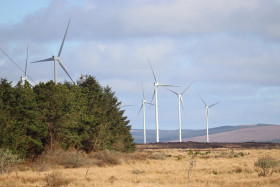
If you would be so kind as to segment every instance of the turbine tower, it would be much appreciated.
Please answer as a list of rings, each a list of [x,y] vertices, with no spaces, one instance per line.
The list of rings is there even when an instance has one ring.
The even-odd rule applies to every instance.
[[[207,143],[209,143],[208,128],[208,123],[209,109],[210,108],[214,106],[220,102],[220,101],[213,104],[209,106],[207,105],[205,101],[201,98],[201,99],[205,106],[206,112],[206,128],[207,134],[206,132],[207,136],[206,139]]]
[[[56,85],[57,83],[57,72],[56,61],[58,61],[58,62],[61,67],[65,72],[71,80],[74,84],[74,82],[64,66],[60,58],[61,53],[64,45],[65,40],[68,30],[71,19],[70,17],[67,27],[62,43],[59,51],[57,56],[53,56],[49,58],[37,61],[31,62],[32,63],[42,62],[49,61],[53,61],[54,63],[54,79]]]
[[[145,116],[145,103],[146,103],[150,105],[155,105],[151,103],[146,100],[145,97],[143,85],[143,82],[142,85],[142,91],[143,95],[142,104],[139,111],[138,110],[138,115],[143,108],[143,124],[144,138],[144,144],[146,144],[146,131]]]
[[[151,63],[149,62],[150,66],[151,69],[154,77],[155,82],[154,83],[154,92],[152,100],[153,101],[154,96],[155,98],[155,105],[156,109],[155,109],[156,125],[156,140],[158,144],[159,141],[159,131],[158,116],[158,104],[157,91],[158,87],[163,86],[171,86],[176,87],[176,86],[165,84],[159,84],[159,83],[156,78],[155,74],[152,67]],[[147,60],[149,61],[149,59]]]
[[[185,110],[183,102],[182,96],[188,89],[191,85],[192,83],[190,85],[186,87],[182,93],[180,94],[170,89],[167,89],[178,96],[178,109],[179,125],[179,142],[182,142],[181,131],[181,116],[180,107],[181,103],[185,114]]]

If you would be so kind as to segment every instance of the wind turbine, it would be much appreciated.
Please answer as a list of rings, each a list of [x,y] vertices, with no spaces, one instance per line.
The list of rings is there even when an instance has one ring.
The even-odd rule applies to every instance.
[[[143,82],[142,85],[142,91],[143,95],[142,104],[139,111],[138,110],[138,115],[143,108],[143,124],[144,138],[144,144],[146,144],[146,131],[145,116],[145,103],[146,103],[150,105],[155,105],[151,103],[146,100],[145,97],[143,85]]]
[[[192,83],[190,85],[186,87],[182,93],[180,94],[172,90],[167,88],[167,89],[178,96],[178,109],[179,125],[179,142],[182,142],[181,133],[181,116],[180,107],[180,103],[181,103],[185,114],[185,110],[183,102],[182,96],[188,89],[190,87]]]
[[[155,103],[156,107],[155,111],[156,123],[156,140],[158,144],[159,141],[159,132],[158,117],[158,106],[157,91],[158,87],[163,86],[170,86],[177,87],[173,85],[163,84],[159,84],[159,82],[157,80],[151,64],[149,60],[150,59],[148,59],[150,66],[151,69],[155,80],[154,85],[154,90],[155,88],[154,92],[152,100],[153,100],[153,99],[155,95]]]
[[[220,101],[213,104],[209,106],[208,106],[205,101],[201,98],[201,99],[205,106],[206,112],[206,127],[207,131],[206,129],[207,133],[207,140],[206,138],[207,142],[208,143],[209,143],[208,128],[208,123],[209,109],[210,108],[214,106],[220,102]]]
[[[21,81],[23,85],[24,83],[24,81],[28,81],[31,86],[32,86],[32,85],[28,79],[27,80],[27,76],[30,80],[36,84],[36,82],[28,75],[27,74],[27,69],[28,53],[28,45],[27,48],[27,55],[26,62],[25,71],[21,68],[20,68],[16,62],[1,48],[0,49],[5,56],[13,63],[14,63],[15,66],[26,75],[23,77],[21,77]]]
[[[56,61],[58,61],[60,66],[61,66],[61,67],[65,72],[71,80],[74,84],[74,82],[64,66],[60,58],[60,57],[64,44],[67,33],[71,19],[70,17],[67,27],[62,43],[59,51],[57,56],[53,56],[49,58],[37,61],[32,62],[30,63],[35,63],[49,61],[53,61],[54,63],[54,79],[56,85],[57,83],[57,72]]]

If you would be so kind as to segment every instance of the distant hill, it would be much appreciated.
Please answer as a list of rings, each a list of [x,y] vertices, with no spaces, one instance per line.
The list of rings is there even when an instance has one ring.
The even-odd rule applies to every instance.
[[[259,124],[255,125],[250,125],[228,126],[223,126],[209,129],[209,138],[211,142],[240,142],[259,141],[276,142],[280,142],[280,125]],[[204,142],[206,139],[206,130],[204,129],[202,130],[182,130],[182,141],[191,141]],[[174,142],[178,141],[179,134],[178,130],[160,130],[159,134],[160,142]],[[143,129],[135,129],[130,131],[132,135],[135,143],[143,143]],[[147,130],[146,133],[147,139],[147,143],[151,143],[156,142],[156,130]]]

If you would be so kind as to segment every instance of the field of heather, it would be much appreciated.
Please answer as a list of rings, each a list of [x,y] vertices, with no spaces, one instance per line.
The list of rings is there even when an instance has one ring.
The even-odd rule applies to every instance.
[[[85,186],[169,186],[230,186],[234,187],[239,186],[280,186],[280,171],[279,167],[273,167],[266,176],[261,176],[261,168],[254,166],[258,159],[268,156],[274,160],[279,161],[280,147],[270,148],[209,148],[205,149],[185,148],[181,149],[175,148],[160,149],[150,148],[144,148],[143,146],[135,152],[127,154],[114,152],[105,151],[97,153],[86,154],[75,152],[65,152],[61,150],[52,151],[42,155],[36,160],[32,162],[26,162],[13,167],[10,173],[0,175],[0,186]]]

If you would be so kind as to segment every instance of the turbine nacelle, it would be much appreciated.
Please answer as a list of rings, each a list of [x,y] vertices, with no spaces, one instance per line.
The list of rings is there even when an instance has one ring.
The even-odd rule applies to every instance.
[[[156,81],[154,84],[155,87],[158,87],[159,85],[158,81],[157,83]]]
[[[21,77],[21,82],[24,83],[24,81],[28,80],[27,79],[27,77]]]

